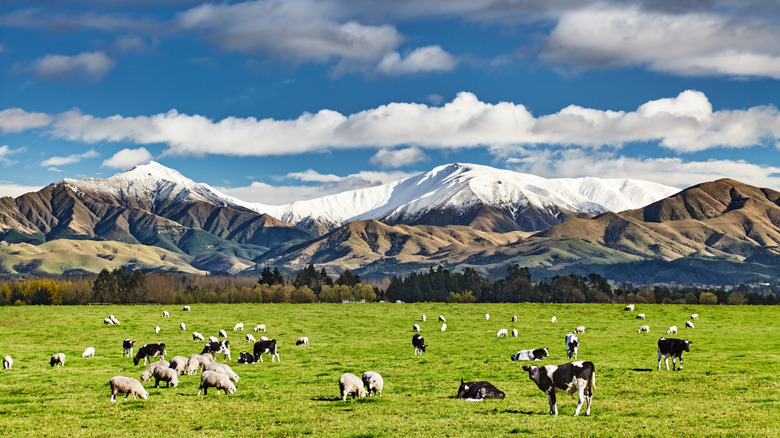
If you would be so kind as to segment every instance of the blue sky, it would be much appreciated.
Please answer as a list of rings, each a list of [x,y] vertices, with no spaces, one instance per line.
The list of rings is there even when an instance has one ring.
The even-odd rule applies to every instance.
[[[246,201],[279,204],[387,182],[459,160],[551,177],[640,178],[682,187],[723,177],[780,190],[780,111],[780,7],[775,1],[707,0],[546,1],[462,0],[342,0],[228,1],[213,3],[191,0],[7,0],[0,4],[0,195],[17,196],[63,178],[106,177],[152,159]]]

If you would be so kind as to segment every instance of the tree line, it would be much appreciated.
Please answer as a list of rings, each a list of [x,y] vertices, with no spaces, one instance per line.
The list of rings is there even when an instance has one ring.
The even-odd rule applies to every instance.
[[[453,272],[440,266],[404,277],[394,276],[381,287],[363,283],[359,276],[347,269],[334,278],[323,269],[318,270],[311,264],[291,276],[285,277],[278,268],[264,267],[259,278],[223,275],[196,276],[171,273],[145,273],[123,269],[103,270],[97,275],[17,280],[0,283],[0,305],[54,305],[117,304],[264,303],[365,302],[378,301],[427,302],[475,302],[604,303],[731,304],[772,305],[779,304],[777,287],[763,286],[759,288],[742,285],[732,290],[665,286],[638,287],[625,283],[615,287],[599,274],[577,275],[559,275],[533,282],[529,269],[518,265],[509,266],[504,277],[491,280],[470,267],[461,272]]]

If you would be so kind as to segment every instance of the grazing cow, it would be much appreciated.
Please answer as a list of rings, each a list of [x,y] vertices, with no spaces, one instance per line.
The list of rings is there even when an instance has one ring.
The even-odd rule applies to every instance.
[[[505,329],[501,329],[497,332],[496,337],[508,337],[508,330],[504,328]]]
[[[638,333],[642,333],[644,332],[649,333],[650,328],[649,325],[642,325],[644,326],[640,326],[639,330],[638,328]]]
[[[252,354],[247,352],[240,352],[239,354],[239,358],[237,362],[238,363],[246,364],[250,364],[258,362],[257,358]]]
[[[165,351],[165,343],[159,343],[155,344],[145,344],[139,348],[138,352],[133,360],[135,365],[138,365],[142,357],[144,361],[144,365],[147,365],[147,360],[151,361],[150,358],[160,356],[164,361]]]
[[[412,343],[414,347],[415,355],[420,355],[424,352],[427,347],[428,346],[424,343],[424,339],[421,335],[417,334],[414,334],[412,338]]]
[[[630,305],[625,306],[624,310],[627,311],[634,311],[635,306],[632,304],[628,304]]]
[[[186,311],[190,311],[190,309],[191,311],[190,306],[183,306],[183,309],[181,310]]]
[[[646,319],[646,315],[643,313],[638,313],[635,318],[636,319]]]
[[[134,346],[135,341],[133,341],[130,339],[124,339],[123,342],[123,357],[131,357],[133,356]]]
[[[511,360],[515,361],[520,360],[522,361],[527,360],[531,360],[540,361],[545,357],[549,357],[549,353],[547,347],[537,349],[532,349],[522,350],[516,353],[511,356]]]
[[[593,363],[588,361],[578,361],[557,366],[549,365],[541,367],[535,366],[523,366],[523,370],[529,372],[529,378],[537,384],[538,388],[548,395],[548,400],[551,415],[558,415],[555,392],[561,392],[572,394],[576,391],[578,395],[578,404],[574,416],[579,415],[583,402],[587,403],[585,415],[589,415],[595,383],[595,368]]]
[[[254,344],[254,355],[263,363],[262,354],[267,353],[271,355],[273,363],[277,358],[281,363],[281,360],[277,351],[277,343],[275,339],[271,339],[267,340],[263,340],[259,341]]]
[[[469,401],[479,401],[492,398],[501,399],[505,398],[505,393],[496,388],[496,387],[487,381],[469,382],[465,382],[461,378],[461,383],[457,394],[457,398],[465,399]]]
[[[517,320],[517,316],[513,316],[511,319],[511,322],[516,322]]]
[[[666,333],[669,334],[676,334],[677,332],[677,326],[670,326]]]
[[[666,369],[669,370],[668,363],[669,356],[672,358],[673,367],[672,370],[675,370],[675,358],[679,358],[679,365],[678,370],[681,370],[683,365],[683,360],[682,355],[683,351],[690,351],[689,346],[693,343],[689,341],[673,338],[668,339],[661,337],[658,342],[658,370],[660,370],[662,358],[664,358]]]
[[[439,316],[439,321],[444,322],[446,322],[446,320],[444,316],[442,315]]]
[[[230,350],[230,345],[229,341],[225,340],[225,341],[212,342],[206,343],[203,350],[200,354],[210,353],[214,356],[222,352],[224,358],[231,359]]]
[[[685,326],[687,328],[693,329],[695,328],[693,323],[690,321],[686,321]]]
[[[518,330],[516,329],[512,329],[512,337],[518,337]]]
[[[575,328],[574,333],[576,334],[580,333],[584,333],[585,331],[585,327],[583,326],[579,326]]]
[[[420,326],[417,324],[413,324],[413,331],[415,332],[419,332],[420,330]]]
[[[579,343],[577,336],[569,331],[565,338],[565,343],[567,354],[568,359],[572,359],[573,356],[576,361],[577,357],[577,354]]]
[[[699,315],[697,314],[692,314],[690,317],[690,319],[697,320],[699,319]]]
[[[552,323],[556,323],[557,321],[557,317],[555,316],[553,316],[550,321]]]

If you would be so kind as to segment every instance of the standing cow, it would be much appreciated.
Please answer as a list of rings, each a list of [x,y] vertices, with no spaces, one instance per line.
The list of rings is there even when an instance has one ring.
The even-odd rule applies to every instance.
[[[574,416],[579,415],[583,402],[587,402],[585,416],[589,415],[595,383],[595,368],[593,363],[588,361],[579,361],[556,366],[550,365],[541,367],[535,366],[523,366],[523,370],[529,372],[529,378],[537,384],[538,388],[548,395],[548,400],[551,415],[558,415],[555,392],[561,392],[572,394],[576,391],[578,395],[578,404]]]
[[[579,344],[578,338],[574,333],[569,332],[565,338],[565,343],[567,354],[568,359],[572,359],[573,356],[576,361],[577,357],[577,353]]]
[[[675,370],[675,358],[679,358],[679,365],[678,370],[682,370],[683,362],[682,355],[683,351],[689,352],[689,346],[693,343],[687,340],[683,340],[672,338],[668,339],[661,337],[658,342],[658,370],[660,370],[663,357],[666,367],[669,371],[668,362],[669,358],[672,358],[673,367],[672,370]]]
[[[414,334],[412,338],[412,343],[414,347],[414,348],[415,355],[422,355],[422,353],[426,351],[425,350],[427,346],[424,342],[424,337],[418,334]]]

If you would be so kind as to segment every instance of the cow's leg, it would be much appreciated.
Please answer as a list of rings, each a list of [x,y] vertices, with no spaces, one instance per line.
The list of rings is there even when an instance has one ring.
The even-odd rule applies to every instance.
[[[664,361],[666,368],[667,372],[669,369],[668,365],[669,359],[669,358],[667,355],[664,359]],[[673,362],[673,367],[674,365],[674,360]]]
[[[586,380],[585,385],[580,384],[583,382],[577,380],[576,384],[578,389],[578,402],[577,406],[575,410],[574,416],[578,415],[581,409],[581,407],[585,399],[585,391],[587,383],[587,381]]]
[[[550,390],[550,392],[548,392],[548,402],[550,409],[550,414],[553,415],[558,415],[556,400],[556,398],[554,390]]]
[[[661,368],[662,356],[659,348],[658,353],[658,366],[657,370],[660,370]]]
[[[679,365],[678,370],[682,370],[683,364],[683,359],[681,355],[679,357]]]
[[[672,356],[671,358],[673,366],[672,367],[673,372],[675,370],[676,370],[675,368],[676,364],[676,360],[677,360],[676,356]]]

